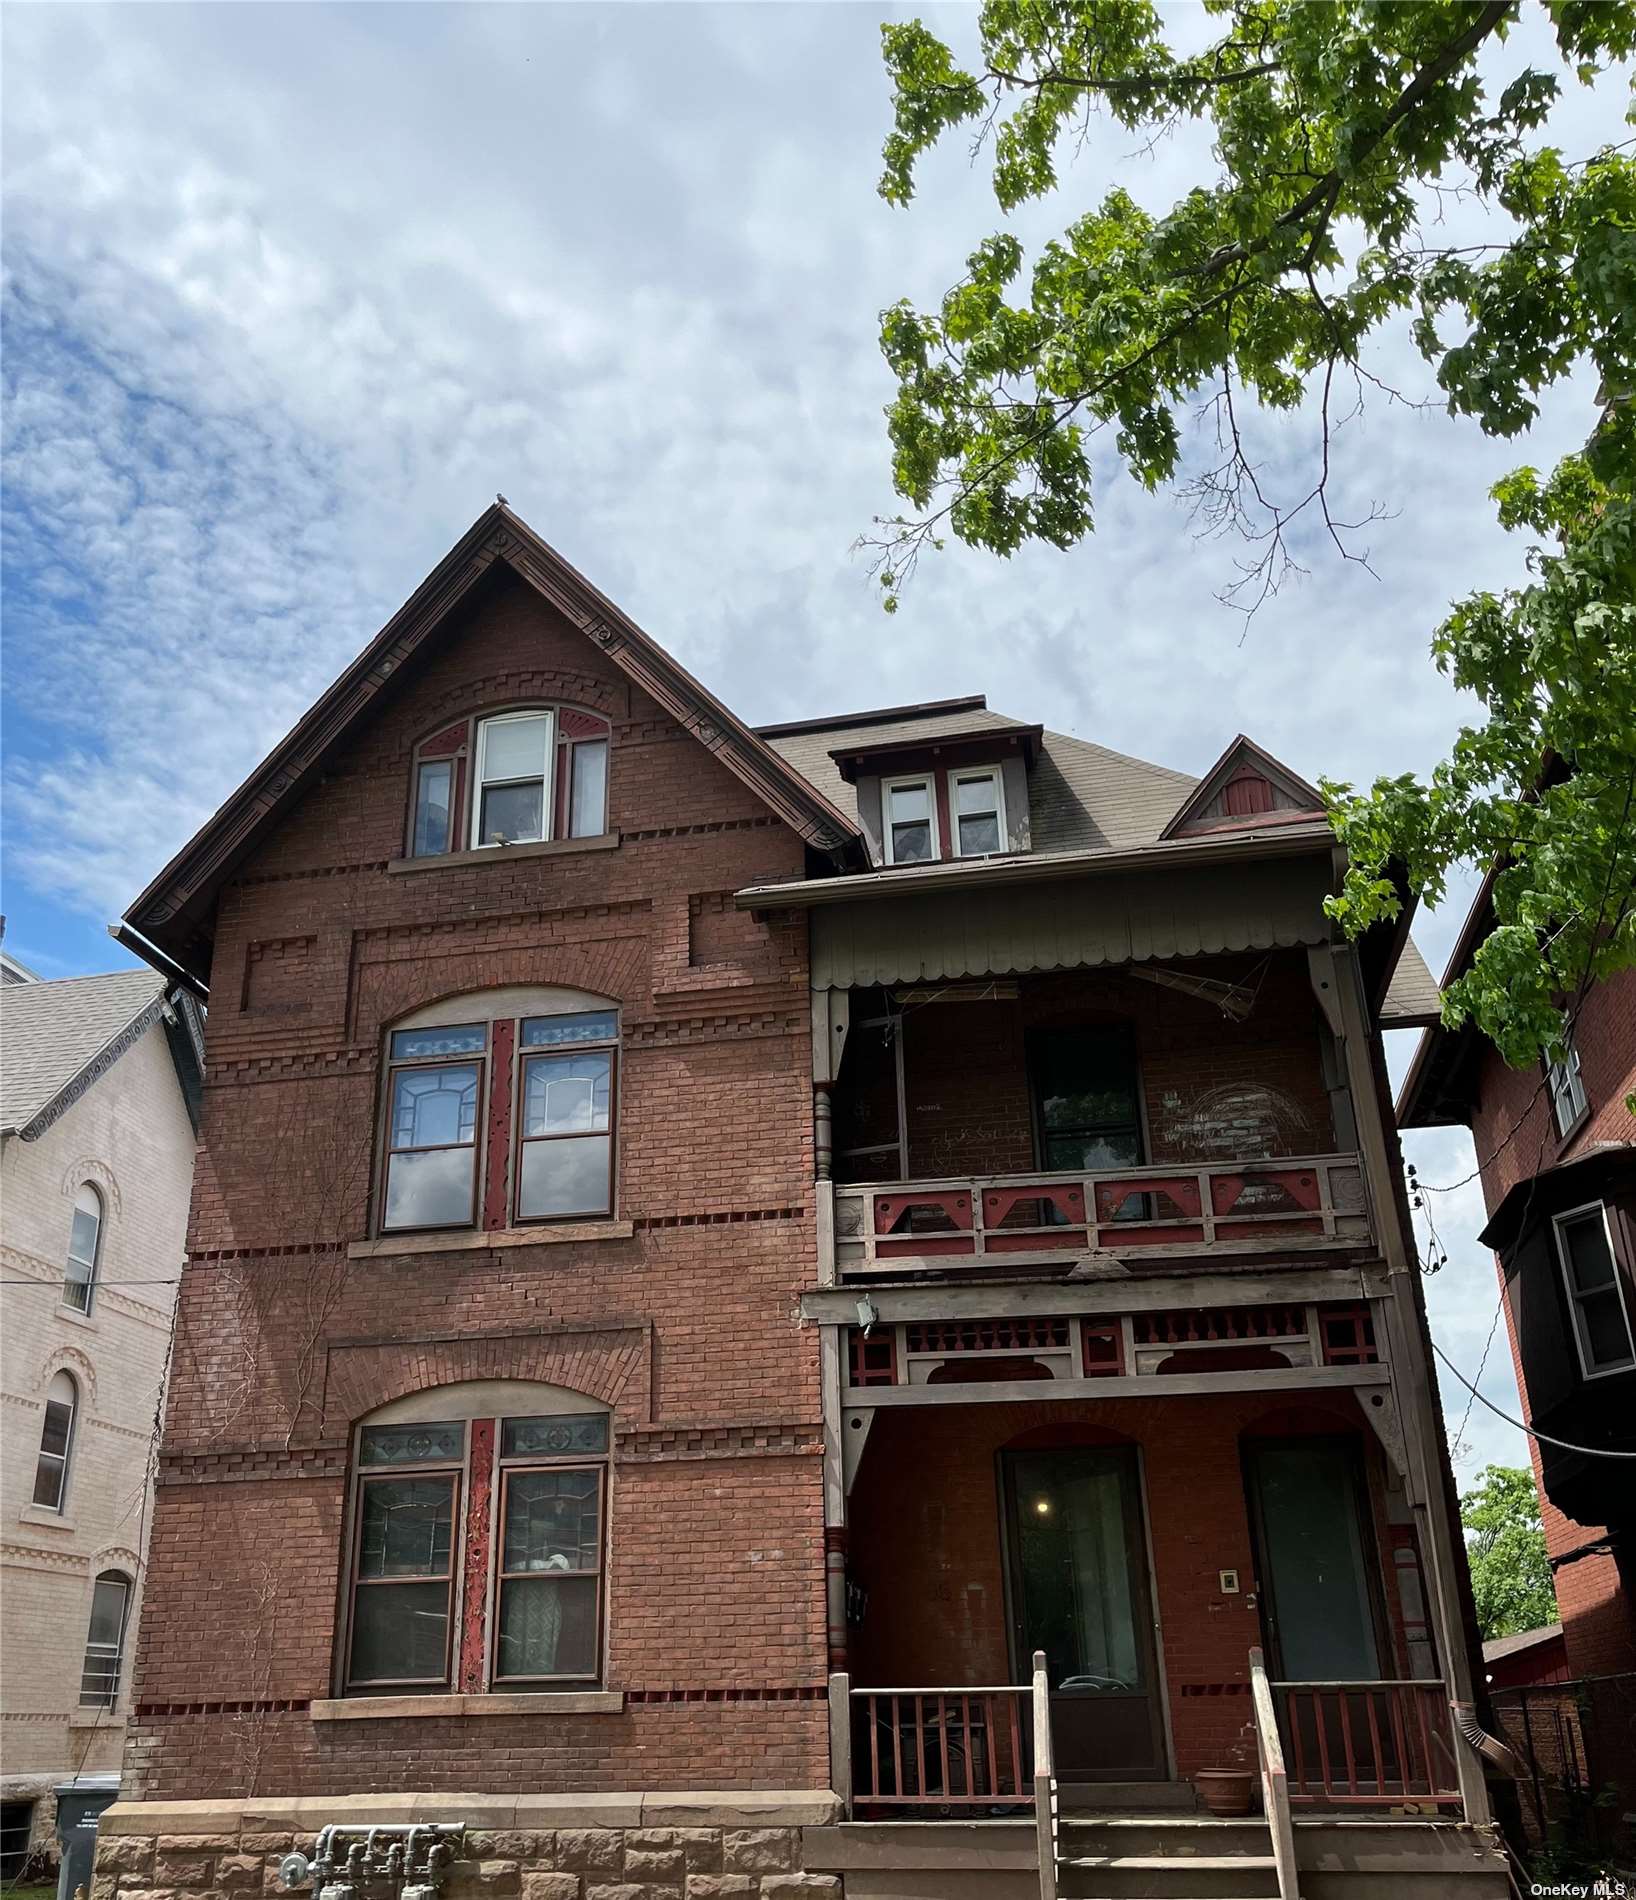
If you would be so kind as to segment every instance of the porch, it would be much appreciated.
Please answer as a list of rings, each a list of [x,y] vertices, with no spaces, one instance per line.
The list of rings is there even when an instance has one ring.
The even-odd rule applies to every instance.
[[[1232,1264],[1233,1255],[1270,1261],[1366,1254],[1374,1242],[1343,1051],[1319,995],[1328,980],[1320,954],[1278,949],[1259,955],[998,976],[984,979],[821,992],[814,1004],[827,1073],[816,1077],[818,1173],[833,1184],[833,1273],[841,1280],[1008,1274],[1119,1258]]]
[[[1416,1533],[1398,1473],[1351,1386],[1310,1386],[1301,1392],[1238,1390],[1092,1402],[946,1395],[875,1412],[853,1472],[846,1538],[846,1666],[832,1681],[832,1744],[854,1819],[1017,1820],[1037,1814],[1043,1746],[1063,1816],[1194,1813],[1193,1776],[1202,1769],[1258,1770],[1273,1745],[1292,1814],[1461,1818],[1461,1750],[1432,1640]],[[1267,1651],[1259,1709],[1252,1652]]]

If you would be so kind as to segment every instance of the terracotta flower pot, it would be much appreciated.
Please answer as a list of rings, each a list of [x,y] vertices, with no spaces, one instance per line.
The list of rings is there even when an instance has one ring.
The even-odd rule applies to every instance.
[[[1197,1770],[1193,1778],[1196,1790],[1208,1812],[1218,1816],[1239,1816],[1249,1814],[1253,1809],[1256,1778],[1255,1771],[1245,1768]]]

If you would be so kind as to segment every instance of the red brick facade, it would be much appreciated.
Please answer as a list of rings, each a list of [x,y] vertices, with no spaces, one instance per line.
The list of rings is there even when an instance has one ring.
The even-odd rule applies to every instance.
[[[371,722],[231,881],[219,906],[211,982],[206,1103],[151,1551],[151,1612],[144,1622],[126,1793],[158,1797],[420,1788],[821,1787],[827,1778],[818,1358],[792,1307],[814,1273],[810,1035],[804,926],[738,914],[729,893],[803,870],[801,840],[587,639],[514,578],[480,595],[415,680]],[[469,1379],[542,1379],[601,1399],[613,1421],[605,1684],[625,1695],[623,1713],[321,1723],[307,1706],[333,1694],[347,1475],[354,1421],[382,1403],[431,1386]],[[567,986],[611,999],[622,1012],[616,1220],[628,1226],[604,1238],[349,1254],[369,1233],[383,1040],[392,1021],[437,1000],[504,985]],[[575,845],[402,869],[412,746],[458,715],[555,698],[593,709],[612,721],[608,824],[618,848]]]

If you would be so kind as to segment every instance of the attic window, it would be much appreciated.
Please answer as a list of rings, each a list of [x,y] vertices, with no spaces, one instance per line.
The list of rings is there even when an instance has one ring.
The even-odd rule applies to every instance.
[[[1244,768],[1234,775],[1224,789],[1223,802],[1225,812],[1232,816],[1246,816],[1273,811],[1274,807],[1274,793],[1272,785],[1265,777],[1249,768]]]
[[[957,771],[950,774],[956,854],[963,857],[993,854],[1005,849],[1005,817],[1001,773],[995,768],[986,768],[978,771],[965,772]]]
[[[885,781],[882,787],[885,839],[887,861],[892,864],[926,863],[939,855],[933,786],[930,775]]]
[[[407,833],[408,856],[419,858],[556,839],[600,837],[607,832],[610,725],[604,716],[568,706],[535,706],[459,721],[424,739],[416,751],[411,780]]]

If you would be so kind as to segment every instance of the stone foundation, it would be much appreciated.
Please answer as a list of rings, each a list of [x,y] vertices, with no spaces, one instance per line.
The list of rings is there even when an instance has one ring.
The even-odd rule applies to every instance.
[[[443,1890],[443,1900],[841,1900],[840,1878],[803,1869],[803,1829],[839,1819],[839,1804],[831,1793],[821,1792],[503,1797],[417,1794],[223,1802],[119,1802],[102,1815],[92,1900],[256,1900],[278,1894],[278,1863],[293,1849],[312,1854],[316,1834],[326,1824],[368,1825],[431,1820],[467,1823],[466,1845]],[[317,1900],[303,1887],[296,1900]]]

